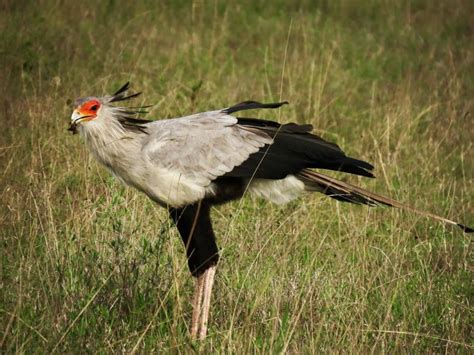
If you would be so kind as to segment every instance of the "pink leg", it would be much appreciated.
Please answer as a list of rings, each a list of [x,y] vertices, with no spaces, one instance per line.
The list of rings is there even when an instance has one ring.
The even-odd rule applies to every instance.
[[[192,316],[191,335],[191,339],[196,339],[198,334],[199,326],[199,321],[201,313],[201,308],[202,298],[204,286],[204,273],[197,278],[193,298],[193,312]]]
[[[207,269],[203,274],[199,275],[196,284],[193,300],[193,310],[191,332],[191,339],[196,340],[199,336],[199,340],[204,340],[207,334],[207,327],[208,323],[212,290],[216,269],[216,264]]]
[[[200,341],[206,338],[207,332],[207,328],[209,316],[210,304],[211,297],[213,284],[216,271],[216,267],[215,265],[207,269],[205,273],[206,277],[204,285],[202,310],[200,323],[199,336]]]

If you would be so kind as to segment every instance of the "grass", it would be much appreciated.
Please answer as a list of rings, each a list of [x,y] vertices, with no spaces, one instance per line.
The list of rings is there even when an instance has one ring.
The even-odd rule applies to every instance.
[[[188,334],[193,283],[188,273],[181,243],[165,212],[136,191],[121,186],[90,158],[79,138],[66,132],[71,109],[67,99],[110,93],[128,80],[144,94],[138,103],[156,103],[148,117],[165,118],[226,106],[247,99],[263,101],[288,100],[291,105],[260,117],[314,124],[316,133],[339,144],[349,154],[375,163],[378,180],[346,179],[413,205],[473,225],[474,167],[472,156],[474,127],[472,123],[474,75],[473,4],[467,0],[436,3],[429,1],[272,1],[271,5],[263,1],[123,2],[3,1],[0,14],[0,87],[2,132],[0,136],[1,188],[1,348],[3,353],[214,352],[243,353],[396,352],[472,352],[474,289],[472,285],[473,250],[470,238],[459,231],[399,210],[347,206],[315,194],[281,207],[248,198],[213,210],[222,255],[212,305],[210,335],[202,345],[191,344]]]

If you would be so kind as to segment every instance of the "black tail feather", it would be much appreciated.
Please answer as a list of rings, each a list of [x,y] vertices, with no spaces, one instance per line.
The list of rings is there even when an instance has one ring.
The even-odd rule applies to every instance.
[[[474,229],[465,225],[458,223],[457,226],[461,228],[465,233],[474,233]]]
[[[358,187],[341,181],[331,177],[306,169],[296,175],[300,180],[304,182],[306,187],[310,191],[317,191],[337,200],[359,204],[365,204],[371,206],[388,206],[402,209],[449,224],[455,225],[462,229],[465,233],[473,233],[474,229],[441,216],[436,215],[432,213],[415,209],[407,205],[390,198],[382,196]]]

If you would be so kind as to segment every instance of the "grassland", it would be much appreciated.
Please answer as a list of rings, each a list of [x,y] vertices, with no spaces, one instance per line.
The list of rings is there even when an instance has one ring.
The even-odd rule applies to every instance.
[[[274,120],[313,123],[316,133],[337,143],[350,154],[375,163],[378,180],[346,179],[415,206],[474,225],[473,103],[474,73],[474,4],[470,0],[440,1],[235,1],[175,1],[120,1],[4,1],[0,4],[0,64],[1,264],[0,344],[2,353],[217,352],[239,353],[400,352],[473,352],[473,252],[471,239],[458,230],[397,210],[348,206],[314,194],[283,207],[248,198],[213,211],[222,254],[213,298],[210,335],[201,346],[191,343],[188,336],[193,283],[188,274],[182,245],[165,212],[137,192],[121,186],[90,158],[79,138],[66,132],[71,109],[68,100],[81,96],[109,94],[126,81],[145,93],[137,102],[156,104],[147,117],[159,119],[222,107],[247,99],[263,101],[288,100],[292,105],[263,116]]]

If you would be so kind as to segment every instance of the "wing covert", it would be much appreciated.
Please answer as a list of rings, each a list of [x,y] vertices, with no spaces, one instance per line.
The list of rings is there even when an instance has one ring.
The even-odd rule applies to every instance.
[[[170,120],[156,121],[148,125],[146,130],[150,133],[147,137],[142,150],[146,158],[154,165],[182,175],[187,178],[202,186],[206,186],[218,177],[228,173],[248,159],[250,155],[257,152],[266,145],[272,143],[272,138],[265,133],[241,128],[237,123],[237,119],[221,111],[212,111]]]

